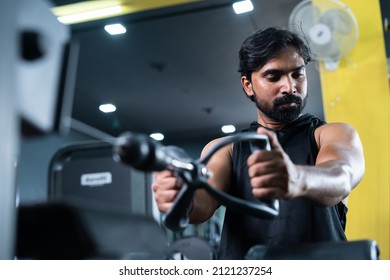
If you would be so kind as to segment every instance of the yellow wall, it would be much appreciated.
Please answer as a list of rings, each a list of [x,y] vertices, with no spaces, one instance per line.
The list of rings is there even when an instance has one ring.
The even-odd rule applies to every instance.
[[[390,103],[389,80],[387,76],[387,67],[379,0],[341,0],[350,8],[357,18],[359,29],[359,38],[356,46],[346,59],[341,60],[339,68],[335,71],[327,71],[322,64],[320,68],[320,74],[326,122],[346,122],[352,124],[357,130],[363,143],[366,162],[366,171],[365,176],[360,184],[351,194],[348,204],[349,210],[347,218],[347,228],[346,232],[349,240],[364,239],[376,240],[381,247],[381,259],[389,259],[390,245],[390,140]]]

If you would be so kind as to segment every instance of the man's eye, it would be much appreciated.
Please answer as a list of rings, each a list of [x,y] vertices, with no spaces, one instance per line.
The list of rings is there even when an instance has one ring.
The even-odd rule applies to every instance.
[[[266,77],[268,78],[267,79],[272,82],[275,82],[279,80],[281,78],[278,76],[274,75],[270,75]]]
[[[292,77],[295,79],[299,79],[304,77],[304,74],[299,72],[297,73],[293,73]]]

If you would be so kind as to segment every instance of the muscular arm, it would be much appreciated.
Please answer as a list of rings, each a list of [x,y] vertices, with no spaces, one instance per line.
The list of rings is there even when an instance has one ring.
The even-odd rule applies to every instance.
[[[325,125],[317,129],[316,134],[316,138],[319,148],[319,152],[316,161],[316,167],[300,167],[302,170],[302,184],[306,190],[305,196],[311,199],[321,205],[327,206],[336,204],[342,200],[346,203],[346,199],[350,193],[362,179],[365,169],[363,151],[361,142],[355,129],[346,124],[339,123]]]
[[[230,184],[231,168],[231,152],[232,146],[231,145],[222,148],[213,155],[207,164],[207,168],[211,171],[212,175],[208,181],[210,185],[221,191],[227,191]],[[219,206],[219,202],[214,199],[204,190],[201,189],[196,191],[195,195],[192,209],[190,213],[190,223],[200,223],[205,221],[211,217]],[[204,155],[208,150],[222,139],[223,138],[216,139],[207,144],[203,150],[201,155]]]
[[[329,206],[334,205],[343,200],[345,202],[352,189],[359,183],[363,176],[364,172],[364,160],[362,146],[356,131],[350,126],[346,124],[337,123],[333,124],[327,124],[317,129],[315,135],[319,150],[315,166],[297,165],[293,164],[278,142],[275,134],[260,128],[258,133],[264,133],[268,135],[270,139],[272,148],[271,152],[262,151],[251,155],[248,159],[249,173],[254,195],[259,198],[272,197],[285,198],[287,199],[300,196],[305,197],[322,206]]]

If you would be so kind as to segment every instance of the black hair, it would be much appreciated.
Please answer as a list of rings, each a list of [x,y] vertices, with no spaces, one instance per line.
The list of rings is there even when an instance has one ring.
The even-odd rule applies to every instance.
[[[284,28],[272,27],[260,29],[244,40],[239,51],[239,71],[242,76],[246,76],[249,81],[251,81],[251,74],[255,71],[261,68],[270,60],[275,57],[287,48],[291,47],[295,48],[304,61],[305,65],[312,60],[311,52],[308,46],[302,38],[297,34]]]

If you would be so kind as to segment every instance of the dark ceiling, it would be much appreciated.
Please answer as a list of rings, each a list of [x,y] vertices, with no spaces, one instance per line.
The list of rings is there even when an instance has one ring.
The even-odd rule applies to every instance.
[[[72,38],[80,43],[80,52],[73,110],[73,118],[112,136],[116,136],[126,130],[145,133],[158,132],[164,133],[167,141],[175,139],[187,139],[201,137],[215,137],[221,135],[220,127],[225,124],[232,124],[241,129],[257,118],[255,107],[245,96],[240,85],[240,78],[237,71],[238,61],[238,50],[243,39],[260,27],[271,26],[283,26],[287,28],[289,15],[299,0],[253,0],[254,11],[246,14],[236,15],[232,8],[232,0],[214,0],[186,4],[113,18],[74,25],[71,26]],[[307,111],[323,117],[321,91],[318,72],[314,63],[308,69],[309,86],[308,90],[309,96]],[[104,31],[103,26],[108,23],[123,23],[127,29],[127,34],[111,36]],[[97,107],[102,103],[113,103],[117,108],[116,113],[102,114]],[[53,1],[56,6],[78,1],[65,1]]]

